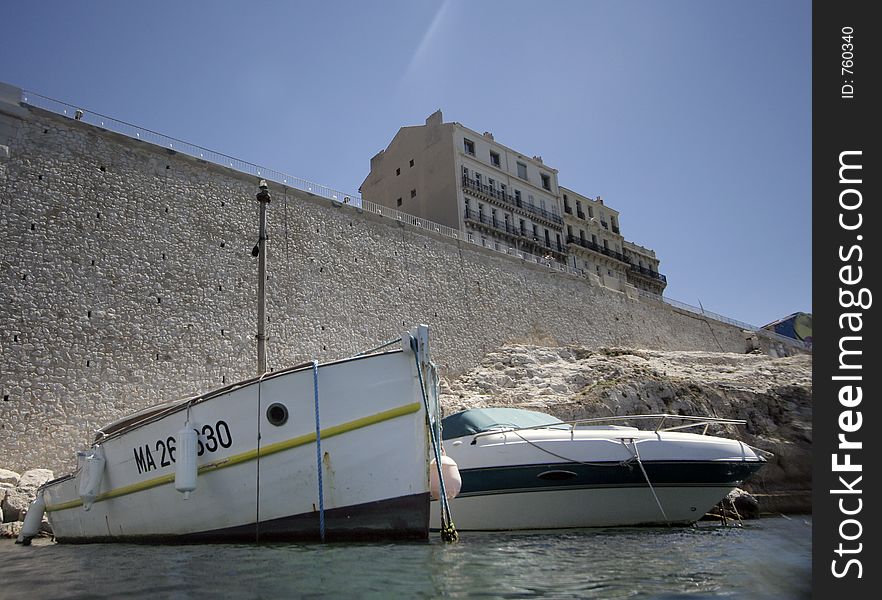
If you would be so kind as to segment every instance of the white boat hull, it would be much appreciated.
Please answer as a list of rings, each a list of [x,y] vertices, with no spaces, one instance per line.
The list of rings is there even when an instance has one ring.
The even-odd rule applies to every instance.
[[[727,486],[713,487],[654,487],[664,511],[663,515],[648,487],[638,487],[570,489],[504,493],[457,498],[450,502],[453,521],[459,531],[480,530],[557,529],[562,528],[611,527],[661,524],[684,525],[692,523],[702,517],[708,509],[718,503],[732,488]],[[440,521],[438,503],[432,502],[432,528],[438,528]]]
[[[450,502],[453,522],[458,530],[505,530],[624,526],[658,524],[687,524],[696,521],[764,463],[750,448],[737,440],[675,431],[650,431],[627,427],[562,427],[486,432],[444,440],[445,452],[457,463],[462,481],[461,493]],[[432,528],[439,527],[439,506],[432,502]]]
[[[319,370],[321,481],[319,485],[313,371],[310,366],[273,374],[200,397],[187,408],[187,402],[99,442],[107,461],[95,503],[86,511],[80,498],[76,474],[50,482],[42,490],[48,516],[58,542],[181,542],[319,539],[321,514],[327,539],[424,539],[428,537],[430,436],[423,396],[413,352],[406,350],[366,356],[322,365]],[[198,484],[187,500],[175,489],[176,436],[188,421],[199,433]],[[269,415],[280,416],[280,409],[271,405],[282,405],[288,416],[283,423],[272,424]]]

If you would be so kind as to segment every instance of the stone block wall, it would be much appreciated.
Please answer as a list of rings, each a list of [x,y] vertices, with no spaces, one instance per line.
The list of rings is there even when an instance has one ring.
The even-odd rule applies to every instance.
[[[254,375],[256,368],[256,261],[250,253],[257,240],[256,178],[33,108],[22,114],[1,113],[8,151],[0,157],[0,466],[20,471],[39,466],[62,472],[71,468],[75,450],[87,445],[97,428],[135,409],[213,389]],[[574,277],[420,230],[300,191],[273,185],[268,213],[268,366],[274,370],[303,360],[341,358],[394,338],[417,322],[430,324],[433,356],[446,377],[476,365],[485,353],[508,342],[567,344],[745,352],[745,335],[737,328],[605,288],[592,279]]]

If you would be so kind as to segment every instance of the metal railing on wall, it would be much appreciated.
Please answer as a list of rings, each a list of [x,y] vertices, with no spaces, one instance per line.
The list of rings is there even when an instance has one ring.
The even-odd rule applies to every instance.
[[[676,300],[658,295],[644,290],[640,290],[640,296],[646,298],[665,303],[685,311],[735,326],[743,330],[747,330],[755,332],[768,338],[791,346],[803,349],[807,349],[806,344],[799,340],[787,337],[765,329],[709,311],[700,307],[696,307]]]
[[[584,271],[560,262],[524,252],[495,241],[489,243],[475,239],[471,234],[464,234],[459,230],[368,201],[355,194],[345,193],[335,189],[217,152],[91,111],[29,91],[22,91],[22,100],[24,104],[89,124],[99,128],[171,150],[243,173],[248,174],[328,199],[346,205],[444,236],[481,247],[577,277],[584,277]],[[770,331],[643,290],[638,290],[641,297],[659,301],[684,310],[763,335],[789,345],[806,348],[802,342]]]

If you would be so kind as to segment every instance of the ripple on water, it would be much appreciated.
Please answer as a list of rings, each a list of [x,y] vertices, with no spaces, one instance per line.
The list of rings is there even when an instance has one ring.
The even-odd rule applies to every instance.
[[[809,597],[811,518],[774,518],[748,522],[742,529],[703,524],[692,528],[647,528],[495,533],[462,532],[458,543],[364,544],[193,545],[189,546],[92,545],[75,546],[41,543],[26,547],[0,542],[0,563],[5,580],[18,584],[0,586],[0,597],[19,597],[25,590],[35,597],[78,598],[158,597],[173,598],[278,598],[375,597],[574,598],[672,600],[679,598],[787,599]]]

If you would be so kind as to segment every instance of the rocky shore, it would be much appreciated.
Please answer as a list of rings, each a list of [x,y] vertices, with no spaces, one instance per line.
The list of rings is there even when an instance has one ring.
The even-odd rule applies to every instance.
[[[16,538],[19,534],[29,505],[36,498],[36,490],[46,482],[54,478],[53,472],[46,469],[32,469],[20,474],[0,467],[0,538]],[[51,535],[51,528],[44,514],[41,535]]]
[[[709,432],[731,437],[771,453],[768,464],[743,486],[757,499],[762,513],[806,513],[811,511],[812,382],[810,354],[779,358],[758,354],[644,350],[621,348],[546,347],[527,345],[509,345],[487,354],[477,367],[450,381],[442,381],[441,400],[446,414],[473,407],[506,406],[543,411],[565,420],[608,416],[666,413],[747,420],[745,426],[720,426]]]

